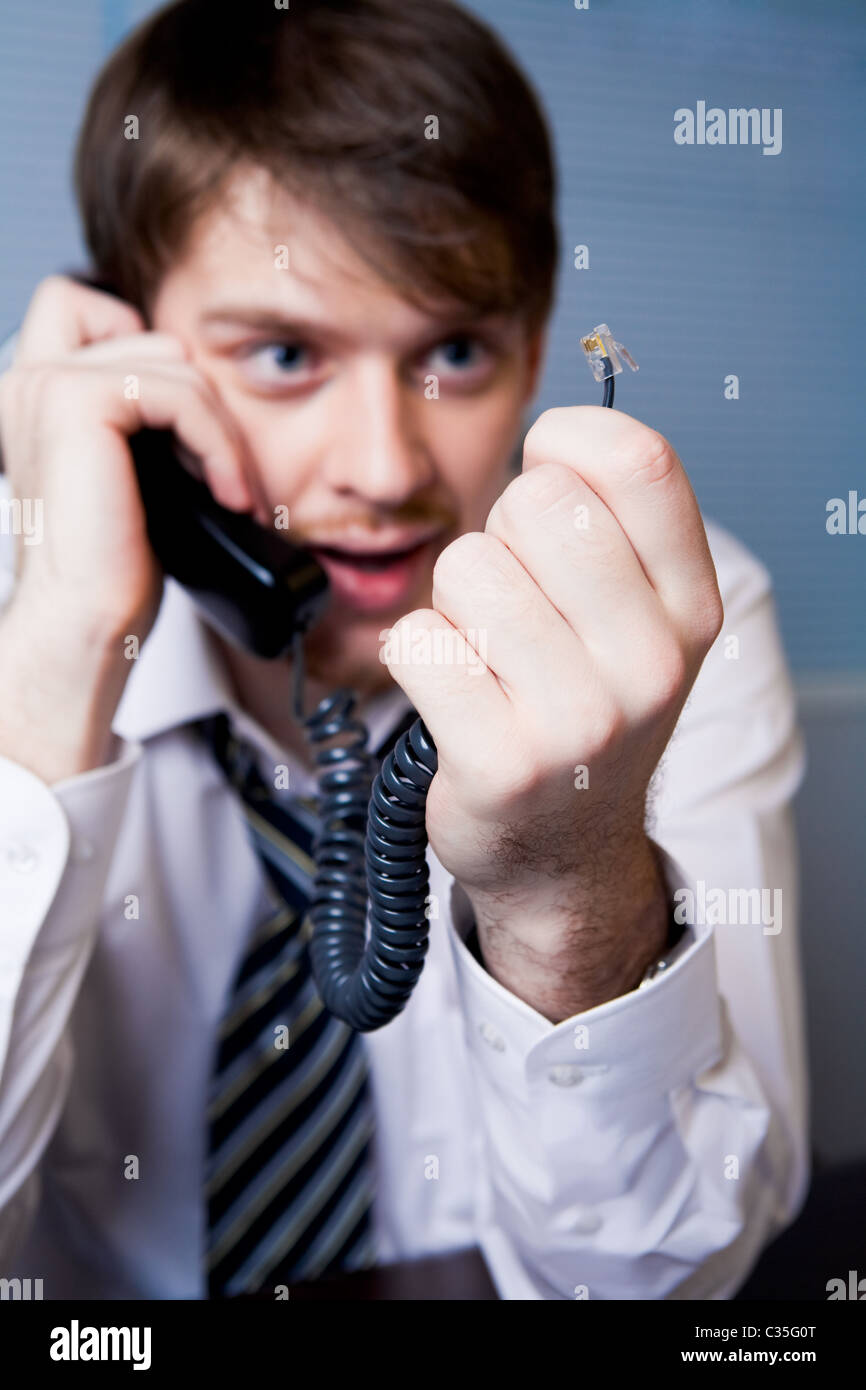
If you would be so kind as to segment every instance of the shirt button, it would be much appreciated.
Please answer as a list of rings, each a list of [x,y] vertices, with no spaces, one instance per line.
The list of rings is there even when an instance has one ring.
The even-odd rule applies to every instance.
[[[560,1064],[550,1068],[548,1072],[548,1080],[557,1086],[566,1087],[574,1086],[583,1080],[582,1068],[573,1064]]]
[[[31,846],[18,842],[5,847],[5,857],[7,862],[13,870],[22,873],[31,873],[35,868],[39,859],[39,855]]]
[[[77,839],[73,845],[71,853],[73,860],[80,863],[86,862],[92,859],[94,854],[94,846],[92,842],[83,836]]]
[[[482,1021],[479,1025],[479,1031],[487,1044],[495,1050],[500,1052],[505,1050],[505,1041],[496,1029],[488,1021]]]

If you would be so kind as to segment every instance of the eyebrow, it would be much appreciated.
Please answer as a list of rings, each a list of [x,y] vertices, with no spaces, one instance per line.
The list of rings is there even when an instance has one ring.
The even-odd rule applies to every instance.
[[[212,306],[198,317],[201,325],[214,324],[239,325],[285,337],[312,335],[344,343],[349,336],[338,327],[300,316],[290,316],[268,308],[251,305],[226,303]],[[481,330],[485,325],[491,327],[507,316],[496,314],[474,314],[470,310],[456,308],[451,315],[444,311],[441,316],[431,316],[427,327],[419,327],[418,340],[433,338],[437,333]]]
[[[238,324],[251,328],[287,335],[315,334],[340,339],[346,337],[339,329],[301,316],[291,316],[262,307],[228,303],[213,306],[198,317],[202,325],[213,323]]]

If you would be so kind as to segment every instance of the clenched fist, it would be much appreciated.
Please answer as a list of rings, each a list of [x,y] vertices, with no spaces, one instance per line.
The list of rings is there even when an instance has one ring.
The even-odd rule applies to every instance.
[[[473,904],[486,966],[507,987],[555,1021],[632,989],[665,944],[668,909],[656,851],[644,828],[647,788],[705,656],[722,627],[722,603],[699,509],[681,463],[667,440],[630,416],[597,406],[547,411],[527,434],[522,475],[511,482],[489,512],[484,531],[462,535],[442,552],[434,569],[433,608],[412,611],[393,628],[388,667],[425,721],[438,747],[438,769],[427,800],[427,832],[438,858],[462,885]]]

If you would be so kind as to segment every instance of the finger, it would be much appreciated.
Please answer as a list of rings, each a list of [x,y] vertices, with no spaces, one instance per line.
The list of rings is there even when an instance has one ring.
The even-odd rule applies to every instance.
[[[527,434],[524,451],[524,471],[552,461],[573,469],[603,502],[618,521],[651,584],[686,641],[711,641],[718,631],[720,611],[715,572],[697,502],[679,458],[664,437],[623,413],[593,406],[556,409],[545,412]]]
[[[579,638],[585,653],[584,666],[593,665],[603,674],[607,690],[616,694],[623,709],[634,715],[642,714],[651,669],[663,664],[672,684],[678,662],[675,635],[660,599],[649,582],[629,542],[613,514],[574,471],[559,464],[546,464],[514,479],[491,509],[486,529],[514,559],[516,566],[530,575],[551,609],[557,612],[565,629]],[[554,638],[542,626],[534,663],[533,684],[549,688],[557,679],[554,658],[567,646],[549,647]],[[453,621],[459,621],[450,608],[445,610]]]
[[[75,360],[85,366],[96,366],[134,357],[140,357],[171,362],[183,362],[187,360],[187,351],[181,340],[170,334],[154,331],[146,331],[140,333],[124,334],[114,338],[89,343],[75,351]]]
[[[198,367],[185,360],[168,361],[160,357],[146,369],[145,378],[155,374],[188,384],[190,389],[202,397],[207,407],[221,423],[228,437],[232,442],[235,455],[239,462],[242,486],[236,495],[247,497],[240,509],[251,509],[256,520],[263,526],[273,525],[273,515],[246,438],[232,414],[225,406],[218,392]],[[202,470],[209,480],[214,477],[219,461],[202,460]],[[221,494],[225,480],[219,468],[221,480],[218,487]],[[229,479],[229,496],[234,491],[234,479]],[[224,460],[228,472],[233,472],[229,460]]]
[[[244,486],[236,492],[233,478],[226,478],[226,469],[230,475],[234,469],[229,461],[196,460],[192,462],[192,471],[213,481],[212,490],[219,500],[236,495],[236,501],[224,503],[238,509],[251,509],[258,523],[266,526],[272,524],[272,514],[252,456],[243,433],[206,376],[186,358],[186,349],[182,342],[170,335],[153,332],[135,335],[113,343],[104,343],[82,349],[74,354],[74,362],[102,367],[115,366],[126,395],[131,386],[141,394],[143,383],[157,375],[187,384],[190,390],[203,396],[209,408],[222,422],[233,442]],[[122,340],[134,350],[134,359],[122,354],[118,346]],[[160,343],[166,344],[168,356],[163,355]],[[188,463],[182,448],[178,453]]]
[[[17,338],[14,359],[14,365],[26,365],[63,356],[91,342],[141,332],[145,329],[144,320],[135,308],[110,294],[82,286],[63,276],[51,276],[41,282],[31,300]]]
[[[484,730],[485,736],[506,743],[509,709],[507,698],[483,659],[462,634],[439,613],[431,609],[419,609],[407,614],[391,627],[381,652],[381,658],[425,722],[438,748],[448,750],[457,764],[472,766],[478,757],[479,729]]]
[[[190,364],[179,362],[175,364],[151,364],[136,376],[136,394],[129,394],[125,388],[132,373],[124,373],[122,364],[118,364],[117,389],[105,396],[104,366],[92,374],[94,388],[98,379],[102,400],[107,402],[104,418],[128,436],[143,428],[172,430],[181,444],[201,462],[202,474],[216,499],[234,510],[249,510],[255,503],[248,481],[245,442],[237,426],[220,401]],[[82,370],[79,375],[84,382],[92,373]]]
[[[500,683],[509,701],[521,709],[542,713],[558,706],[557,692],[585,690],[595,682],[588,654],[579,634],[555,606],[533,572],[500,538],[489,531],[464,533],[442,551],[434,566],[432,594],[434,608],[462,633]]]

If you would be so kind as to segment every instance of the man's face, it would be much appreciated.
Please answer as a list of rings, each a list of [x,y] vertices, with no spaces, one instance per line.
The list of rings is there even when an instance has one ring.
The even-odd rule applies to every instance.
[[[350,681],[372,688],[389,684],[387,669],[379,660],[380,634],[411,608],[431,606],[432,569],[438,553],[458,534],[483,529],[489,509],[508,481],[509,463],[537,374],[540,340],[512,318],[477,319],[455,307],[423,311],[402,299],[359,258],[333,223],[275,188],[263,174],[239,174],[220,206],[195,226],[186,253],[162,281],[151,314],[153,327],[181,338],[195,365],[209,380],[244,436],[263,502],[256,519],[272,526],[276,507],[288,507],[289,529],[276,533],[313,549],[332,581],[332,604],[313,635],[315,672],[326,682]]]

